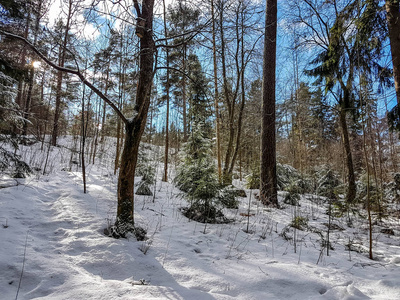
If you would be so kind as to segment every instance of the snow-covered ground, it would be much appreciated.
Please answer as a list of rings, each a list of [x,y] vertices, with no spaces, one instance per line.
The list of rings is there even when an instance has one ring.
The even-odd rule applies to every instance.
[[[190,221],[181,214],[179,209],[187,203],[173,184],[157,181],[154,196],[135,196],[135,222],[147,230],[148,240],[139,242],[133,239],[115,239],[105,236],[103,232],[109,222],[113,222],[116,214],[116,178],[112,173],[112,158],[103,157],[101,164],[88,165],[88,193],[84,195],[80,172],[76,165],[69,169],[69,152],[64,148],[55,148],[50,156],[51,172],[45,176],[37,174],[17,181],[4,176],[0,178],[0,255],[0,299],[222,299],[400,299],[400,243],[399,220],[392,220],[391,228],[396,232],[394,236],[380,233],[381,226],[374,226],[373,243],[375,260],[369,260],[367,255],[368,235],[366,221],[354,217],[352,229],[346,226],[345,218],[332,221],[345,230],[332,230],[330,239],[333,249],[328,257],[321,247],[321,236],[326,236],[327,222],[326,207],[315,197],[302,197],[301,207],[287,206],[280,210],[264,208],[254,197],[253,191],[247,190],[247,198],[240,198],[240,209],[225,211],[234,222],[227,224],[203,224]],[[309,218],[309,229],[305,231],[286,229],[295,215]],[[21,148],[28,162],[40,161],[37,145],[30,148]],[[360,251],[347,251],[345,245],[350,243]]]

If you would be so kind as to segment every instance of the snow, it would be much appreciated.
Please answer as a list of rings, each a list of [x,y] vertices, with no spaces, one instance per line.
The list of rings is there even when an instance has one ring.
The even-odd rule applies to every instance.
[[[103,235],[104,228],[116,219],[116,177],[112,173],[112,151],[107,150],[99,163],[87,167],[88,194],[83,193],[81,173],[77,166],[67,167],[70,155],[66,148],[59,147],[50,152],[51,172],[46,175],[35,174],[25,179],[11,179],[4,175],[0,180],[0,299],[21,299],[247,299],[400,299],[400,247],[399,220],[391,220],[395,230],[395,236],[380,233],[379,226],[374,226],[374,260],[369,260],[366,253],[345,250],[345,245],[351,241],[355,247],[368,249],[368,234],[365,220],[354,219],[352,228],[348,227],[345,218],[332,221],[345,230],[332,230],[330,239],[333,247],[328,257],[321,249],[320,235],[311,231],[296,231],[296,248],[292,240],[286,240],[280,233],[291,221],[294,214],[309,217],[309,226],[326,234],[326,206],[310,195],[302,196],[301,207],[287,206],[280,210],[265,208],[254,198],[253,191],[246,190],[248,198],[241,198],[240,210],[227,210],[226,215],[236,221],[226,224],[203,224],[190,221],[181,214],[179,209],[187,204],[183,196],[171,183],[156,181],[155,196],[135,196],[135,222],[147,230],[148,240],[114,239]],[[20,149],[29,163],[35,165],[42,161],[38,144]],[[293,229],[289,229],[286,236],[293,237]],[[250,218],[248,205],[250,194]],[[249,233],[245,232],[249,221]],[[161,162],[158,168],[161,177]]]

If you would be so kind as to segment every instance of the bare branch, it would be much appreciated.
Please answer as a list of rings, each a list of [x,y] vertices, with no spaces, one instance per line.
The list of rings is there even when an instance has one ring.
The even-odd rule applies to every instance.
[[[138,18],[139,17],[143,17],[142,16],[139,5],[137,0],[132,1],[134,2],[134,6],[137,13]]]
[[[78,76],[81,81],[87,86],[103,100],[113,109],[126,125],[128,121],[122,113],[108,97],[104,95],[101,91],[88,81],[85,77],[79,70],[75,70],[59,66],[51,61],[43,54],[32,44],[26,39],[20,36],[1,30],[0,29],[0,34],[2,34],[9,37],[14,38],[24,43],[32,49],[45,63],[49,65],[53,68],[59,71],[71,74]]]

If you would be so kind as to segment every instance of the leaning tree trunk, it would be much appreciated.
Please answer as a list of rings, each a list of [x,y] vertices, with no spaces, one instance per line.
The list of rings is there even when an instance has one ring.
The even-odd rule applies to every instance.
[[[393,67],[393,71],[397,101],[398,106],[400,107],[400,9],[398,0],[386,0],[387,24],[388,22],[389,37],[391,49]]]
[[[262,122],[261,145],[260,187],[260,199],[264,205],[279,207],[277,193],[276,157],[275,119],[275,84],[276,52],[277,13],[277,0],[267,0],[266,5],[266,13],[264,47],[263,76],[262,103]]]
[[[125,125],[125,140],[120,163],[121,164],[118,181],[118,203],[116,224],[117,232],[124,237],[127,232],[134,231],[134,178],[138,155],[140,141],[145,128],[150,101],[151,91],[154,72],[153,66],[154,62],[154,51],[155,47],[152,35],[153,10],[154,0],[144,0],[141,13],[138,4],[135,7],[138,13],[138,17],[145,20],[145,28],[140,35],[139,81],[137,86],[136,99],[134,110],[137,114],[133,119],[126,120]]]

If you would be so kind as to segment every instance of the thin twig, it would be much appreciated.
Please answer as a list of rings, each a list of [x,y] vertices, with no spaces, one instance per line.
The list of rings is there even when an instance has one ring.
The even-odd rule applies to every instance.
[[[24,250],[23,261],[22,268],[20,276],[20,278],[19,282],[16,296],[15,300],[19,299],[18,298],[18,296],[20,289],[22,280],[24,269],[26,257],[27,241],[28,236],[28,232],[27,230],[25,243]]]

